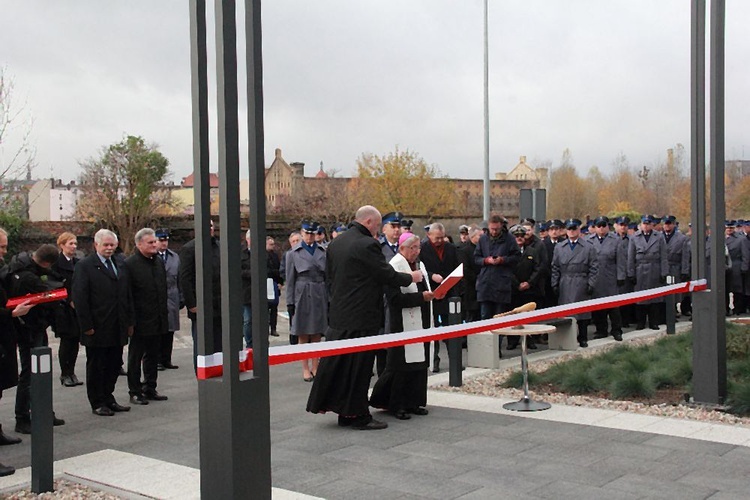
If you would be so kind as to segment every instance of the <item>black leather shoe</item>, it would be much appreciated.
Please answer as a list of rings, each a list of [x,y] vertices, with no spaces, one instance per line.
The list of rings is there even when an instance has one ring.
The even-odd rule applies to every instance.
[[[514,350],[518,347],[518,343],[508,343],[506,350]]]
[[[76,386],[76,384],[70,376],[61,376],[60,379],[62,385],[66,387],[72,387]]]
[[[635,328],[635,330],[644,330],[645,328],[645,324],[637,324]]]
[[[271,328],[270,333],[271,336],[275,337],[279,337],[279,335],[276,330],[275,328]]]
[[[11,466],[7,466],[0,463],[0,477],[7,476],[11,475],[15,473],[15,468]]]
[[[131,404],[138,405],[148,405],[149,403],[141,394],[130,395],[130,400]]]
[[[162,401],[168,400],[168,397],[164,395],[160,394],[156,391],[147,391],[149,392],[144,391],[143,396],[143,398],[147,400]]]
[[[350,425],[354,422],[354,418],[349,418],[342,416],[338,416],[338,425],[344,427],[352,426]]]
[[[420,407],[416,407],[408,410],[407,411],[415,415],[423,416],[428,415],[429,411],[425,408]]]
[[[658,325],[650,325],[650,329],[653,330],[658,330],[660,329]]]
[[[22,442],[21,438],[15,437],[10,436],[2,432],[1,428],[0,430],[0,446],[2,446],[18,444]]]
[[[165,370],[165,366],[163,364],[159,363],[158,365],[157,363],[157,370],[159,371],[163,371]]]
[[[527,349],[535,350],[538,348],[535,342],[531,341],[529,342],[527,342]]]
[[[583,348],[587,348],[588,346],[588,345],[587,341],[581,341],[583,342],[579,342],[580,347]]]
[[[164,368],[169,369],[177,369],[180,367],[176,365],[175,365],[170,362],[171,363],[164,363],[163,366]]]
[[[22,434],[31,434],[31,424],[30,420],[20,419],[16,419],[15,432]]]
[[[408,420],[412,417],[407,412],[403,410],[399,410],[399,411],[394,412],[394,417],[400,420]]]
[[[74,374],[70,376],[70,377],[76,386],[81,385],[83,385],[83,381],[82,383],[75,374]]]
[[[374,419],[369,415],[360,419],[356,419],[351,425],[352,429],[359,430],[379,430],[384,429],[388,427],[387,423],[381,422]]]
[[[94,414],[100,416],[114,416],[114,412],[109,408],[105,406],[103,406],[92,410],[93,415]]]
[[[113,402],[108,405],[109,409],[110,409],[114,412],[126,412],[130,411],[131,407],[129,406],[122,405],[116,402]]]
[[[612,335],[615,341],[619,341],[619,342],[623,341],[622,334],[620,333],[616,333]]]
[[[65,420],[58,418],[53,414],[53,426],[60,426],[65,425]]]

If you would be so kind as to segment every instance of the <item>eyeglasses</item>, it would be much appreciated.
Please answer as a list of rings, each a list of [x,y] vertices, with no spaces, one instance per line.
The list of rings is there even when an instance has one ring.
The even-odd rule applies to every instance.
[[[599,228],[603,228],[608,226],[608,224],[602,223],[598,224],[596,224],[596,227]]]

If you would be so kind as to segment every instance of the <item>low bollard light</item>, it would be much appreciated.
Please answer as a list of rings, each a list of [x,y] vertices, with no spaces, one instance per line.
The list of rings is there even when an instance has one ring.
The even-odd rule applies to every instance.
[[[31,375],[30,386],[31,426],[31,490],[37,494],[53,491],[53,421],[52,398],[52,356],[50,347],[38,347],[31,349]]]
[[[458,387],[462,386],[462,338],[452,338],[447,341],[449,360],[449,385],[452,387]],[[461,302],[460,297],[452,297],[448,299],[449,310],[448,325],[456,325],[461,323]]]

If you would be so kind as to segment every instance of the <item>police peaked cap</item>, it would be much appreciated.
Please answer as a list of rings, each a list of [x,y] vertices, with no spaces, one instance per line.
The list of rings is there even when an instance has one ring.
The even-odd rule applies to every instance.
[[[305,220],[301,222],[301,230],[306,233],[309,233],[314,234],[318,232],[319,225],[317,222],[313,222]]]
[[[405,217],[401,212],[395,211],[397,212],[392,212],[385,214],[382,218],[382,224],[386,224],[401,225],[401,220]]]

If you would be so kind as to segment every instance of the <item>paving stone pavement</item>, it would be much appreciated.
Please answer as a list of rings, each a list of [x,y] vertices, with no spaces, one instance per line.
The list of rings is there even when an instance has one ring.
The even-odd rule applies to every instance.
[[[311,384],[305,383],[298,363],[271,367],[271,422],[273,487],[329,499],[417,499],[584,498],[633,499],[748,498],[750,487],[750,447],[731,442],[720,443],[659,434],[549,420],[541,412],[532,418],[502,410],[490,410],[489,402],[468,395],[461,400],[447,393],[431,393],[430,398],[441,405],[429,405],[430,415],[401,421],[381,412],[376,417],[390,424],[387,430],[364,432],[338,428],[335,415],[311,415],[303,411]],[[105,450],[116,450],[195,469],[199,468],[197,384],[193,376],[188,324],[185,319],[175,347],[174,361],[181,369],[159,372],[159,391],[169,396],[169,400],[134,408],[129,412],[106,418],[92,415],[86,399],[85,386],[70,389],[54,384],[54,409],[67,425],[55,428],[55,457],[58,461]],[[21,445],[0,447],[0,462],[21,468],[30,466],[30,442],[26,435]],[[13,434],[13,390],[4,392],[0,408],[0,423]],[[121,403],[127,403],[127,386],[124,376],[118,383],[116,395]],[[287,342],[286,324],[279,322],[281,337],[272,339],[275,344]],[[84,373],[85,355],[83,349],[77,365],[79,377]],[[57,343],[52,341],[54,357]]]

